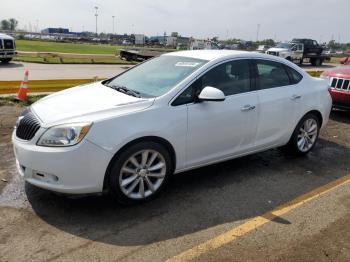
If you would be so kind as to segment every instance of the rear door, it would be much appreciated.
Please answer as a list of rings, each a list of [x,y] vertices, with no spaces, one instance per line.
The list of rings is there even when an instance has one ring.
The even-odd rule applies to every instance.
[[[293,85],[291,85],[290,78],[283,64],[274,61],[259,59],[255,60],[255,69],[257,82],[259,105],[259,119],[256,140],[256,145],[257,149],[267,147],[277,146],[287,142],[294,127],[294,120],[296,116],[296,105],[295,100],[299,99],[295,94],[295,90]]]

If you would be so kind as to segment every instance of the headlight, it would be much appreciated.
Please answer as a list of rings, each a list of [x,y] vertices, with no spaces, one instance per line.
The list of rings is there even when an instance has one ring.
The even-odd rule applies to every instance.
[[[67,124],[55,126],[50,128],[42,135],[36,145],[42,146],[55,147],[59,147],[72,146],[78,144],[85,136],[91,127],[92,123],[75,123],[71,124]]]

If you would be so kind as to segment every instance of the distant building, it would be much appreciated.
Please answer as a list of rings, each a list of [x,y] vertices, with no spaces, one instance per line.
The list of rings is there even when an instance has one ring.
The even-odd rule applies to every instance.
[[[166,41],[166,37],[162,36],[151,36],[149,39],[150,42],[152,43],[156,43],[161,45],[165,45],[164,44]]]
[[[42,30],[41,29],[41,33],[46,34],[67,34],[71,33],[69,31],[69,29],[65,28],[47,28]]]
[[[145,43],[145,35],[141,34],[136,34],[134,35],[135,41],[135,45],[144,45]]]
[[[174,47],[175,48],[177,44],[177,37],[169,36],[167,36],[166,39],[166,46]]]
[[[177,49],[181,49],[179,50],[185,49],[189,49],[190,42],[190,38],[188,37],[183,37],[179,36],[181,37],[177,37]]]

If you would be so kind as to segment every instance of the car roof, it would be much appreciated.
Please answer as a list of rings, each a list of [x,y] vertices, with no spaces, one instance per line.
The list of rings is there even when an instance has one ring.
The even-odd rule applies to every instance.
[[[229,58],[246,58],[259,59],[257,58],[273,60],[281,62],[285,62],[285,60],[281,58],[253,51],[248,51],[226,50],[190,50],[188,51],[180,51],[167,53],[162,55],[163,56],[173,56],[186,57],[205,60],[211,61],[216,60],[223,60]]]
[[[173,52],[163,54],[163,56],[176,56],[193,58],[198,59],[206,60],[210,61],[215,60],[222,58],[244,57],[261,57],[259,56],[266,58],[266,56],[258,53],[252,52],[243,51],[229,50],[191,50],[187,51],[183,51]]]
[[[9,39],[13,40],[14,38],[8,35],[1,33],[0,34],[0,38],[5,39]]]

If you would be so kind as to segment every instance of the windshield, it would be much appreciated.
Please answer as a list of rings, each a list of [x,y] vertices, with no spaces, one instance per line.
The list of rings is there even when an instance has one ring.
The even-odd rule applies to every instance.
[[[160,56],[137,66],[109,81],[104,83],[108,86],[124,87],[138,93],[143,97],[156,97],[164,94],[177,84],[203,65],[209,61],[185,57],[175,56]]]
[[[290,49],[292,45],[289,43],[280,43],[275,46],[278,48]]]

